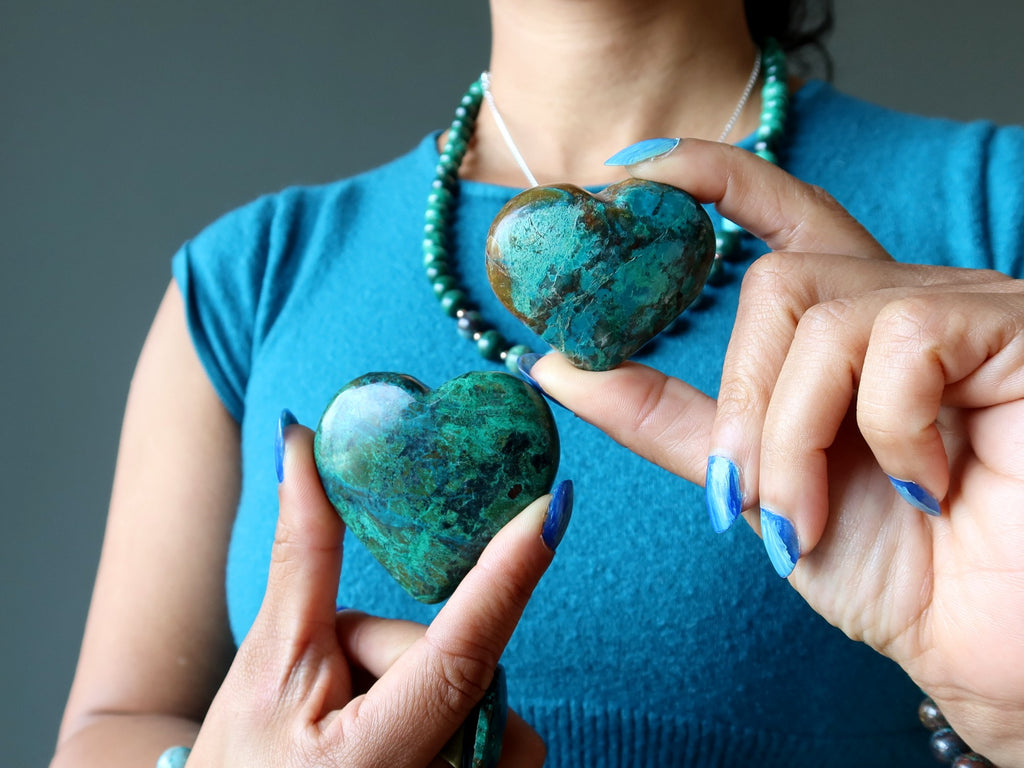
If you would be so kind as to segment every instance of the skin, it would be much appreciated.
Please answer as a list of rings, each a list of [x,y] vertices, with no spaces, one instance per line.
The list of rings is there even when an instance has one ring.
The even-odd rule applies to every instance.
[[[301,427],[289,428],[279,527],[266,603],[241,649],[232,648],[223,589],[224,562],[240,485],[238,428],[219,400],[190,344],[180,294],[172,284],[157,314],[138,364],[128,400],[105,543],[79,662],[52,767],[147,766],[170,744],[196,744],[189,766],[427,766],[487,685],[499,654],[552,555],[538,537],[546,498],[532,505],[503,531],[430,628],[334,610],[342,530],[313,477],[309,433]],[[822,414],[769,393],[789,390],[787,327],[779,324],[772,366],[750,366],[752,347],[737,341],[724,374],[723,396],[758,403],[750,418],[639,365],[582,378],[553,359],[537,363],[536,376],[559,399],[636,451],[699,483],[711,445],[741,460],[751,506],[759,492],[794,518],[804,556],[790,580],[825,615],[897,660],[934,693],[971,743],[1007,765],[1024,764],[1021,745],[1008,734],[1024,732],[1019,678],[1024,618],[1006,611],[1006,591],[1021,580],[1021,531],[1006,511],[1020,508],[1019,466],[998,457],[1022,455],[1005,424],[1021,415],[991,374],[980,374],[941,389],[944,407],[961,408],[997,389],[1001,404],[961,413],[946,444],[961,451],[941,521],[914,518],[887,492],[854,424],[843,421],[856,469],[840,479],[822,470],[823,449],[808,450],[777,424],[816,424]],[[744,87],[755,54],[737,0],[493,0],[492,86],[510,128],[539,180],[592,185],[622,177],[602,161],[623,146],[651,136],[717,137]],[[780,317],[802,317],[848,282],[858,287],[849,325],[844,356],[836,379],[895,369],[870,354],[863,330],[890,311],[872,301],[893,286],[925,303],[985,293],[1012,304],[1020,296],[993,275],[940,280],[969,288],[919,292],[925,277],[897,271],[854,221],[834,205],[765,165],[737,171],[730,161],[678,165],[689,148],[649,172],[723,206],[723,211],[782,250],[829,254],[829,285],[810,286],[806,263],[767,259],[754,273],[769,287],[780,271],[806,292],[775,308]],[[523,180],[485,109],[461,173],[468,179],[520,186]],[[540,765],[544,745],[515,714],[511,714],[502,765]],[[883,451],[886,471],[920,470],[910,476],[945,494],[933,433],[923,428],[925,459],[903,468],[898,450]],[[818,475],[798,500],[779,464],[791,457]],[[756,92],[732,135],[743,136],[754,128],[759,108]],[[978,343],[994,350],[999,313],[989,312]],[[757,371],[755,392],[743,393],[736,379],[750,367]],[[851,402],[840,394],[827,415],[842,422]],[[893,406],[882,398],[874,409],[883,433]],[[886,579],[885,563],[904,556],[900,580]],[[854,596],[839,605],[828,599],[837,583]],[[863,478],[869,490],[858,506],[847,502]],[[764,288],[744,290],[752,315]],[[969,620],[981,631],[953,633],[957,621]],[[600,416],[611,392],[621,394],[609,416]],[[833,369],[821,363],[817,380],[825,382]],[[998,674],[984,662],[1008,658]],[[813,335],[800,361],[814,356]],[[499,597],[473,601],[478,590]]]
[[[760,534],[758,504],[784,514],[795,525],[801,556],[788,580],[815,610],[836,626],[896,661],[936,701],[953,726],[972,747],[1001,766],[1024,766],[1024,522],[1017,513],[1024,505],[1024,282],[995,272],[897,264],[829,195],[742,151],[709,142],[685,141],[670,155],[629,169],[636,175],[683,187],[762,239],[774,250],[748,269],[716,401],[679,380],[633,362],[602,374],[576,370],[556,353],[539,360],[530,373],[548,394],[634,451],[679,475],[702,485],[708,455],[728,456],[740,466],[747,522]],[[930,517],[909,506],[894,491],[886,474],[918,482],[942,500],[942,516]]]

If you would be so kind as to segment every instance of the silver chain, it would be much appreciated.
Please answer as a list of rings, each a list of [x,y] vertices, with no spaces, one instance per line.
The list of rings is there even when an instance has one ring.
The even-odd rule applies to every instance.
[[[497,107],[490,85],[490,75],[488,71],[484,71],[480,77],[483,94],[501,135],[517,164],[523,173],[531,187],[538,186],[538,182],[525,160],[512,137],[510,132]],[[718,141],[724,142],[733,129],[744,109],[751,95],[759,77],[762,60],[761,53],[758,49],[752,70],[739,101],[723,129]]]

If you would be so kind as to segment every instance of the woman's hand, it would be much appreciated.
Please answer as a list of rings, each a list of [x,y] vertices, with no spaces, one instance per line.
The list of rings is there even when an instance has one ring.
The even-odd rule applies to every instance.
[[[545,356],[529,371],[545,392],[637,453],[696,483],[707,481],[713,526],[722,531],[741,513],[763,538],[773,564],[824,618],[894,659],[930,694],[968,744],[1000,765],[1024,765],[1024,284],[994,272],[899,264],[831,197],[740,149],[686,140],[668,156],[630,169],[637,175],[686,189],[765,241],[774,252],[753,263],[745,277],[717,402],[681,381],[632,362],[602,374],[577,371],[558,355]]]
[[[529,506],[499,533],[430,626],[374,618],[348,610],[336,613],[335,603],[342,558],[343,524],[323,493],[312,457],[312,432],[296,425],[286,429],[279,517],[265,599],[259,613],[205,719],[188,766],[303,768],[315,766],[445,766],[437,756],[487,690],[500,656],[532,592],[553,557],[551,529],[564,530],[570,510],[543,497]],[[541,766],[546,749],[538,736],[511,711],[504,736],[502,766]]]

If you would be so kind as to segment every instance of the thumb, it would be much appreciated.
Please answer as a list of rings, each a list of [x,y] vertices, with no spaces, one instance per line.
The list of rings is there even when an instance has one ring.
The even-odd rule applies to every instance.
[[[275,448],[279,481],[279,513],[266,590],[259,619],[270,622],[278,636],[295,637],[311,625],[327,627],[333,634],[337,590],[341,571],[344,525],[323,491],[313,457],[313,432],[297,424],[290,411],[284,411],[280,419]]]

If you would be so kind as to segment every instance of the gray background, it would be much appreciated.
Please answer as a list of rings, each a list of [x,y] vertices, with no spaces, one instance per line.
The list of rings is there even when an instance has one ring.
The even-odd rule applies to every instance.
[[[0,401],[3,405],[1,457],[3,536],[0,546],[0,727],[3,764],[14,767],[46,765],[71,677],[99,552],[121,414],[131,372],[150,318],[169,278],[168,258],[181,241],[228,208],[289,183],[327,181],[384,161],[446,122],[463,88],[485,65],[488,35],[484,0],[437,3],[409,0],[371,3],[202,0],[156,3],[121,0],[0,0]],[[983,0],[969,4],[910,0],[837,0],[838,27],[832,42],[838,85],[858,95],[904,109],[959,118],[1024,123],[1024,103],[1018,86],[1024,67],[1018,31],[1024,27],[1024,4],[1017,0]]]

